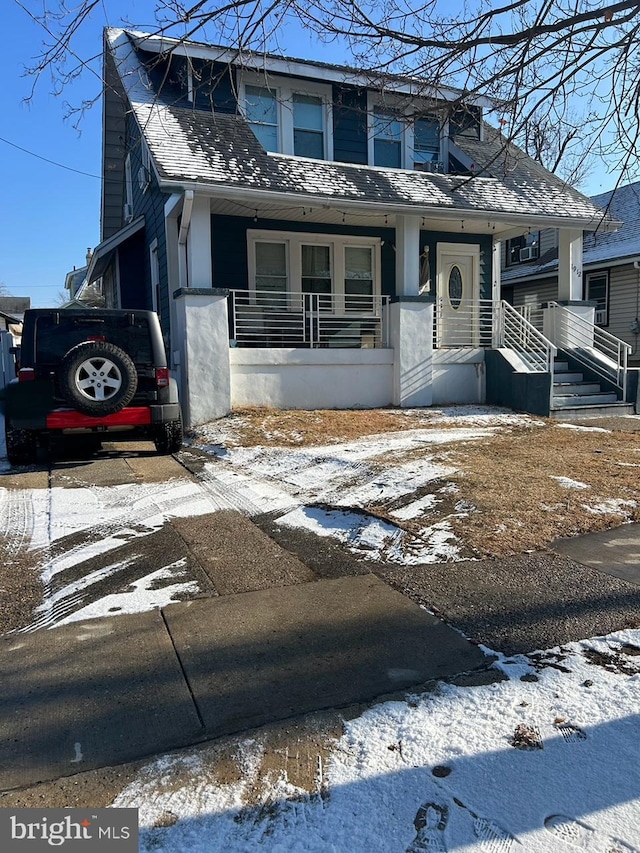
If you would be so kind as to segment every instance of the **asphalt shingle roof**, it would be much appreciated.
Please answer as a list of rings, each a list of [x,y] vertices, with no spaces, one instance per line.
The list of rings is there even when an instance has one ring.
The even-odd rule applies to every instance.
[[[117,64],[135,114],[147,141],[161,180],[183,183],[196,182],[204,187],[239,188],[298,196],[303,204],[306,198],[316,198],[413,208],[419,213],[431,210],[511,215],[523,215],[569,219],[597,220],[600,213],[593,203],[549,173],[513,146],[508,146],[504,154],[504,141],[497,131],[486,126],[486,140],[481,142],[458,136],[455,143],[481,167],[487,164],[490,177],[477,176],[470,180],[463,177],[306,159],[264,152],[243,116],[209,112],[159,103],[132,49],[119,42]]]

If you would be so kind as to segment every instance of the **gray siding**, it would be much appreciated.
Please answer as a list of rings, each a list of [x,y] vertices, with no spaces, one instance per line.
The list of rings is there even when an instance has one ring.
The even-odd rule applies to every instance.
[[[333,130],[334,160],[342,162],[350,162],[366,165],[368,161],[367,128],[367,96],[366,91],[347,86],[341,86],[333,85]]]
[[[126,116],[127,112],[126,97],[122,88],[112,55],[109,51],[105,51],[103,105],[103,143],[102,168],[101,229],[101,241],[107,239],[119,230],[123,224],[125,139],[126,133]]]
[[[547,279],[543,279],[525,284],[514,284],[514,292],[513,303],[515,307],[526,305],[538,305],[544,302],[555,301],[558,296],[557,276]]]
[[[640,319],[640,271],[634,269],[633,264],[610,268],[609,281],[609,322],[607,331],[631,345],[634,349],[634,355],[637,351],[640,337],[632,332],[631,326],[635,318]]]

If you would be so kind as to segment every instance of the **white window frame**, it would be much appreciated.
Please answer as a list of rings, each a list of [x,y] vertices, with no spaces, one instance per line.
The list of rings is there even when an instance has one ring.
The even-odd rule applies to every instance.
[[[322,100],[323,116],[323,126],[324,160],[333,161],[332,104],[332,86],[314,81],[298,81],[283,77],[260,74],[244,71],[239,85],[241,110],[246,119],[246,86],[255,86],[267,89],[273,93],[276,100],[278,121],[278,153],[299,156],[294,153],[293,95],[298,94],[318,97]]]
[[[345,290],[345,248],[369,247],[373,249],[372,255],[373,297],[379,297],[381,293],[381,237],[359,237],[355,235],[343,235],[300,232],[287,232],[253,229],[248,229],[247,234],[247,247],[249,282],[249,291],[256,293],[255,242],[269,242],[284,243],[286,247],[288,293],[302,297],[302,245],[330,245],[332,267],[331,271],[332,285],[332,296],[335,301],[335,314],[351,313],[344,308]],[[299,308],[298,299],[291,301]]]
[[[595,318],[594,321],[597,326],[607,327],[609,324],[609,313],[610,285],[610,275],[609,270],[601,270],[597,271],[592,271],[585,274],[585,295],[586,301],[592,301],[589,293],[591,278],[604,278],[606,283],[606,288],[605,309],[596,309],[596,317],[597,318],[598,310],[604,310],[606,314],[605,322],[598,322]]]
[[[374,109],[380,109],[395,113],[404,124],[401,148],[401,169],[408,170],[414,170],[414,132],[413,123],[416,118],[422,118],[429,113],[429,105],[425,104],[422,110],[417,109],[415,104],[409,107],[403,99],[389,95],[383,99],[378,93],[368,91],[367,119],[368,164],[375,167]],[[440,150],[439,161],[446,164],[448,159],[448,124],[440,124]],[[393,168],[377,166],[376,168]]]

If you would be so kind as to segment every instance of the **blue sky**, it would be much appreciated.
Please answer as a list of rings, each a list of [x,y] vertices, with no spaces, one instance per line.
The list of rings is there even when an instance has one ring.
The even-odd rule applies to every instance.
[[[0,282],[14,296],[30,296],[34,307],[55,305],[64,286],[65,274],[75,266],[84,266],[87,248],[99,243],[101,135],[101,108],[99,103],[86,113],[79,133],[65,116],[68,111],[66,102],[77,105],[99,93],[100,62],[94,61],[82,76],[58,96],[52,95],[49,78],[42,78],[30,106],[23,103],[31,90],[32,80],[23,74],[41,49],[44,32],[11,0],[4,0],[2,20],[5,35],[0,56],[0,106],[3,118],[0,127],[0,140],[0,178],[3,227],[0,231]],[[75,43],[76,52],[85,60],[100,53],[103,25],[119,25],[123,15],[136,24],[149,18],[153,3],[149,0],[106,0],[96,14],[86,22]],[[306,34],[296,31],[295,36],[281,36],[280,47],[285,52],[290,44],[292,55],[338,62],[347,60],[337,49],[315,43]],[[616,182],[604,167],[593,172],[583,191],[591,195],[611,189]],[[70,168],[66,169],[39,159],[12,146],[17,146]],[[40,6],[32,0],[22,1],[32,9]]]

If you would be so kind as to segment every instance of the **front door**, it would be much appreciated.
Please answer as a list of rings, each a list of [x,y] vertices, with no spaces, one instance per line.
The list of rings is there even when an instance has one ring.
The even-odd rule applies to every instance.
[[[436,344],[440,347],[464,347],[477,346],[479,338],[479,266],[480,247],[476,244],[438,243],[437,248],[436,330]]]

